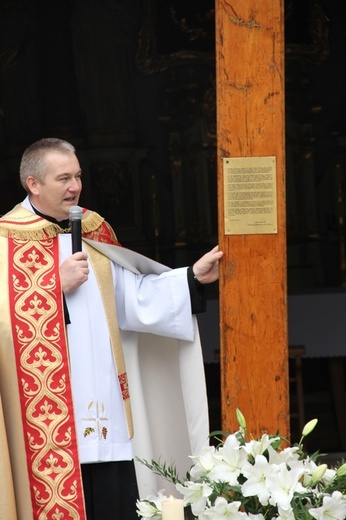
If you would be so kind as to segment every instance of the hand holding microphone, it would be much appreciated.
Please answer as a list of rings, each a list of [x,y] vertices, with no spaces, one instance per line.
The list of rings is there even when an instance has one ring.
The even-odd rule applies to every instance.
[[[69,211],[69,217],[71,224],[72,251],[73,254],[77,252],[82,251],[82,235],[81,228],[82,212],[82,208],[78,206],[72,206]]]
[[[69,216],[71,223],[72,255],[60,265],[60,271],[63,293],[66,294],[76,289],[87,281],[89,273],[87,258],[88,258],[86,253],[82,251],[82,234],[81,229],[82,209],[77,206],[70,207]]]

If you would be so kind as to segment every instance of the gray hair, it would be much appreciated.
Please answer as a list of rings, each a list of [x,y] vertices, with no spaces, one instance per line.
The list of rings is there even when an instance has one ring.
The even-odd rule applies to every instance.
[[[65,154],[75,154],[76,151],[74,146],[70,143],[64,140],[56,138],[45,138],[31,144],[24,152],[21,160],[20,169],[20,180],[24,189],[28,192],[26,181],[29,176],[33,176],[40,181],[43,182],[46,174],[46,153],[52,151],[59,152]]]

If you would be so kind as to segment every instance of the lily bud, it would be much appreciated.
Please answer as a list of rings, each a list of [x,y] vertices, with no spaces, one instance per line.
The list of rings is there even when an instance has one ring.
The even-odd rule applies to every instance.
[[[319,420],[315,418],[315,419],[310,420],[304,427],[302,432],[302,436],[305,437],[311,433],[314,429],[318,421]]]
[[[311,477],[310,485],[314,485],[314,484],[318,483],[325,473],[328,468],[328,465],[326,464],[322,464],[318,466],[317,466],[314,471]]]
[[[238,423],[241,428],[245,430],[246,428],[246,421],[244,416],[241,411],[237,408],[236,411],[236,415]]]
[[[346,474],[346,463],[345,463],[339,467],[336,471],[336,476],[341,477],[341,476],[345,476]]]

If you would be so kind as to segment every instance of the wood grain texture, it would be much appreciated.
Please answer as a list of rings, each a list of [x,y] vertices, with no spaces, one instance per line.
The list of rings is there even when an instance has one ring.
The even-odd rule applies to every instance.
[[[248,432],[256,436],[265,431],[272,433],[278,430],[285,436],[289,434],[289,400],[288,377],[286,249],[285,196],[284,81],[284,17],[282,0],[236,0],[232,2],[216,0],[216,57],[217,99],[219,243],[225,254],[221,263],[220,282],[220,331],[222,414],[222,426],[225,431],[233,431],[238,427],[235,414],[236,407],[240,408],[247,420]],[[278,233],[265,235],[224,235],[223,157],[254,157],[258,156],[275,156],[277,169]]]

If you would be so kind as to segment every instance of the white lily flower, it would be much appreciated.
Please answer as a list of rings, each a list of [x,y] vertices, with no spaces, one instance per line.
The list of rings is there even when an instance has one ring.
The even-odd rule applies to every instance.
[[[293,510],[291,507],[288,509],[283,509],[283,508],[279,506],[278,509],[278,517],[276,517],[280,520],[295,520]]]
[[[191,480],[180,484],[176,484],[176,488],[184,497],[184,506],[191,506],[192,513],[197,520],[294,520],[297,506],[299,518],[318,520],[346,520],[346,495],[342,494],[344,490],[344,479],[338,478],[346,474],[346,463],[334,469],[329,469],[326,464],[317,463],[302,450],[302,444],[282,449],[280,436],[275,437],[264,434],[257,440],[246,441],[241,427],[236,433],[228,436],[219,447],[205,446],[203,450],[191,457],[194,464],[190,470]],[[137,513],[142,516],[142,520],[161,520],[161,502],[163,498],[161,490],[161,498],[150,497],[145,501],[137,501]],[[173,480],[165,464],[161,466],[162,475],[169,475],[169,480]],[[316,424],[315,420],[307,424],[304,433],[308,433]],[[332,492],[331,488],[340,490]],[[153,465],[154,472],[157,466]]]
[[[148,496],[146,500],[141,501],[137,499],[137,511],[138,515],[140,515],[142,519],[161,520],[162,514],[162,501],[166,500],[169,498],[164,494],[164,490],[160,490],[157,497],[152,495]]]
[[[241,447],[240,443],[236,435],[234,434],[230,434],[232,435],[228,435],[222,447],[219,448],[219,452],[222,453],[225,451],[233,450]]]
[[[264,453],[272,443],[274,443],[280,440],[280,437],[271,437],[270,438],[268,434],[263,434],[260,440],[252,440],[248,443],[246,445],[244,448],[247,452],[249,454],[255,457]]]
[[[183,500],[184,506],[191,505],[191,509],[194,515],[198,516],[203,513],[205,509],[208,502],[208,498],[214,489],[205,483],[199,483],[187,481],[183,487],[181,484],[176,484],[176,489],[182,494],[184,498]]]
[[[318,467],[316,463],[312,460],[308,458],[303,461],[295,461],[289,464],[291,469],[296,468],[302,468],[304,472],[303,476],[303,480],[302,482],[305,487],[310,485],[312,476],[314,474]]]
[[[216,450],[214,446],[205,446],[203,449],[201,454],[197,456],[191,456],[190,458],[195,461],[195,465],[191,468],[190,472],[190,476],[196,479],[200,478],[200,477],[205,475],[207,476],[209,472],[213,469],[218,460],[215,456]]]
[[[241,472],[243,466],[247,460],[247,454],[239,443],[236,437],[233,435],[227,438],[223,447],[219,449],[219,453],[218,462],[210,472],[208,476],[215,481],[226,482],[233,486],[238,484],[238,478]]]
[[[143,519],[147,519],[156,520],[161,518],[161,514],[157,509],[154,505],[153,507],[149,502],[143,501],[139,501],[138,499],[137,504],[137,514]]]
[[[277,472],[277,466],[271,466],[263,455],[257,455],[255,459],[255,463],[253,464],[248,463],[243,466],[242,473],[247,479],[245,483],[241,487],[242,494],[246,497],[257,496],[262,505],[267,505],[270,497],[270,492],[266,484],[266,479],[269,474],[273,474],[273,469]]]
[[[328,468],[324,474],[322,478],[322,482],[326,485],[330,483],[335,477],[338,474],[336,470],[334,469]]]
[[[210,508],[205,512],[205,516],[214,520],[243,520],[248,519],[248,515],[246,513],[239,511],[239,507],[241,506],[241,502],[236,501],[228,503],[226,499],[222,497],[218,497],[215,502],[214,506]]]
[[[299,449],[297,446],[293,447],[288,447],[280,451],[275,450],[271,445],[268,446],[269,462],[271,464],[276,464],[278,465],[285,462],[290,465],[294,462],[299,460],[299,455],[298,451]]]
[[[198,518],[197,516],[198,520],[209,520],[206,515],[204,511],[203,514],[202,512],[199,516],[198,514]]]
[[[338,491],[334,491],[332,496],[324,496],[322,506],[317,508],[311,508],[308,512],[317,520],[343,520],[346,516],[346,501],[345,497],[342,493]]]
[[[290,508],[290,504],[293,497],[294,492],[301,493],[305,491],[302,485],[299,481],[304,472],[304,467],[297,467],[289,470],[285,464],[281,464],[278,468],[280,469],[272,475],[268,475],[266,482],[271,495],[269,500],[270,504],[279,506],[286,511]]]

